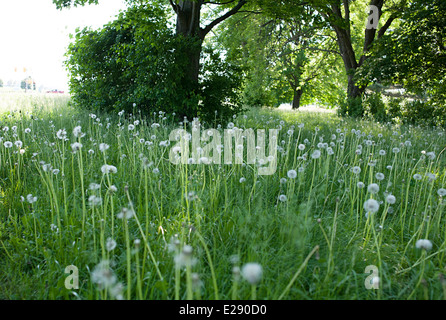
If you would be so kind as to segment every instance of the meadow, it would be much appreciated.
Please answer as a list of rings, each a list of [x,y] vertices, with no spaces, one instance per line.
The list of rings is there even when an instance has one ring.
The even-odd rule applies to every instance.
[[[340,118],[333,113],[302,112],[267,109],[251,109],[231,120],[229,124],[215,120],[207,128],[224,129],[279,129],[277,153],[277,169],[273,175],[258,175],[260,164],[173,164],[168,160],[172,143],[168,136],[175,129],[181,127],[191,131],[191,120],[179,123],[172,120],[172,115],[159,112],[143,117],[136,107],[133,114],[119,112],[107,114],[90,113],[70,105],[68,96],[0,94],[0,299],[170,299],[247,299],[270,300],[344,299],[351,300],[396,299],[401,300],[446,299],[446,230],[445,226],[446,168],[446,133],[444,129],[386,124]]]

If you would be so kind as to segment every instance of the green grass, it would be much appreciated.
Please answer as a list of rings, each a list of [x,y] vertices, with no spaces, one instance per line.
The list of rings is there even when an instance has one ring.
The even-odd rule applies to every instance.
[[[160,145],[178,125],[167,114],[156,114],[143,118],[138,114],[93,114],[71,107],[66,96],[7,96],[1,96],[3,107],[0,116],[0,298],[5,299],[369,299],[445,299],[446,284],[442,278],[446,264],[445,200],[438,194],[446,185],[446,133],[443,129],[388,125],[340,118],[333,114],[254,109],[234,120],[235,127],[259,129],[280,128],[277,172],[272,175],[258,175],[257,165],[175,165],[169,162],[169,152],[174,143],[166,147]],[[263,270],[260,281],[250,284],[239,272],[249,262],[258,263]],[[66,266],[75,266],[79,272],[79,289],[66,289],[65,282],[71,274],[65,272]],[[372,274],[364,271],[369,265],[377,266],[380,289],[367,289],[364,282]],[[379,202],[379,211],[366,216],[364,204],[370,198]],[[418,239],[427,239],[433,244],[430,250],[416,248]],[[116,167],[116,172],[103,173],[101,169],[106,164]],[[367,187],[373,183],[379,184],[379,192],[372,194]],[[75,136],[72,130],[79,125],[84,136]],[[386,200],[388,194],[394,195],[397,201],[390,205]],[[292,180],[286,175],[292,168],[298,176]],[[82,143],[79,151],[73,152],[72,143]],[[321,150],[320,158],[312,159],[313,150]],[[104,153],[99,149],[102,142],[110,146]],[[135,213],[127,219],[120,218],[120,214]],[[362,169],[358,175],[352,172],[354,166]],[[378,180],[375,173],[384,173],[384,179]],[[279,201],[279,195],[286,195],[286,202]],[[357,182],[364,182],[365,188],[359,188]]]

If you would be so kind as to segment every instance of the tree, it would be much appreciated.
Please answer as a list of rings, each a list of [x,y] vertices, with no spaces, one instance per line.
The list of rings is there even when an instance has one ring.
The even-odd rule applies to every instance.
[[[217,0],[213,1],[207,0],[169,0],[169,4],[176,16],[176,32],[177,36],[182,36],[187,42],[194,43],[183,53],[188,59],[188,63],[185,67],[184,77],[184,81],[190,84],[190,88],[196,88],[199,80],[200,62],[200,58],[204,39],[211,31],[215,27],[219,24],[235,14],[247,3],[247,0]],[[97,4],[99,0],[52,0],[60,10],[65,7],[89,4]],[[216,17],[203,27],[200,26],[203,19],[203,13],[206,9],[216,13]],[[162,0],[155,1],[141,0],[128,0],[129,3],[141,6],[150,6],[154,3],[161,4],[167,2]],[[217,7],[213,11],[211,7]]]
[[[134,112],[134,105],[146,115],[156,111],[162,111],[174,114],[182,120],[185,116],[189,118],[198,116],[203,120],[209,120],[209,114],[214,119],[216,110],[219,116],[227,116],[237,112],[239,105],[237,98],[241,80],[237,69],[215,56],[204,51],[203,55],[204,63],[197,90],[191,95],[190,87],[184,84],[183,72],[189,61],[183,53],[189,49],[191,44],[174,35],[167,22],[168,17],[162,7],[133,6],[120,14],[117,19],[109,23],[99,30],[82,29],[78,30],[73,41],[68,48],[66,64],[70,76],[69,83],[74,102],[81,106],[86,106],[94,110],[108,111],[112,110]]]
[[[446,3],[441,0],[433,0],[427,3],[420,0],[413,0],[401,16],[399,27],[386,34],[373,45],[368,53],[369,57],[362,67],[358,70],[357,79],[365,86],[370,83],[388,86],[393,85],[400,85],[409,92],[405,94],[410,94],[419,102],[410,105],[411,110],[405,110],[402,115],[407,118],[422,119],[425,123],[446,125],[446,108],[444,104],[446,97],[446,27],[444,18],[446,14]],[[415,110],[418,106],[420,110]]]
[[[334,71],[338,63],[332,63],[337,57],[330,53],[336,53],[334,40],[321,17],[310,7],[305,5],[293,6],[281,11],[281,6],[269,2],[261,5],[263,14],[249,14],[243,15],[226,22],[219,35],[219,40],[222,44],[221,50],[226,52],[230,59],[235,61],[244,67],[246,74],[245,102],[249,105],[278,105],[282,103],[292,101],[293,108],[297,109],[302,101],[309,102],[320,98],[319,102],[327,100],[339,91],[332,88],[334,74],[339,74],[338,70]],[[325,81],[317,81],[318,77]]]
[[[369,57],[368,53],[374,41],[384,35],[394,21],[401,13],[406,4],[406,0],[358,0],[354,1],[348,0],[283,0],[279,2],[273,2],[265,0],[256,0],[259,6],[281,17],[289,17],[296,11],[292,8],[309,5],[323,18],[327,25],[333,31],[338,47],[338,52],[342,58],[345,72],[347,79],[347,97],[351,100],[356,100],[361,98],[365,88],[357,85],[354,77],[357,70],[364,62]],[[368,14],[368,17],[363,15]]]

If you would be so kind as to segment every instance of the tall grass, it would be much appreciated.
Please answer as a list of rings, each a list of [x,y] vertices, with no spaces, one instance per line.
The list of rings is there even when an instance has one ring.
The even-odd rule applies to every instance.
[[[0,298],[13,299],[375,299],[445,299],[446,238],[444,189],[446,185],[445,157],[446,135],[443,129],[405,126],[398,127],[370,122],[356,122],[329,114],[254,109],[232,121],[236,128],[280,129],[277,172],[272,175],[258,175],[258,166],[248,164],[238,165],[172,164],[169,160],[169,133],[180,126],[191,130],[190,123],[174,123],[169,114],[157,113],[143,118],[138,111],[133,114],[93,114],[70,107],[68,98],[16,96],[0,114]],[[75,266],[79,272],[79,289],[66,289],[66,266]],[[367,289],[365,284],[371,274],[364,271],[369,265],[377,266],[379,289]],[[363,205],[370,199],[376,200],[377,208]]]

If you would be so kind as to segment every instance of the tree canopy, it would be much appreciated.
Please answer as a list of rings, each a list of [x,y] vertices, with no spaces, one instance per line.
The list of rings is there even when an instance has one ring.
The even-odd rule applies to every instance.
[[[135,104],[151,110],[167,105],[175,105],[181,116],[208,116],[217,113],[230,115],[240,109],[242,105],[265,105],[276,106],[284,102],[291,102],[296,109],[303,103],[317,103],[338,107],[339,114],[360,117],[381,113],[380,119],[391,121],[410,117],[403,109],[435,109],[435,124],[443,124],[445,91],[444,87],[445,1],[437,0],[426,3],[420,0],[286,0],[276,1],[254,0],[128,0],[129,9],[100,31],[82,30],[77,33],[67,55],[67,65],[71,75],[71,89],[78,103],[93,105],[100,109],[127,108]],[[370,99],[370,89],[375,92],[377,87],[386,88],[400,86],[417,98],[416,103],[406,99],[403,104],[391,102],[380,93]],[[101,4],[101,0],[52,0],[58,8],[90,4]],[[388,111],[398,105],[399,112]],[[175,19],[174,26],[170,27],[171,18]]]

